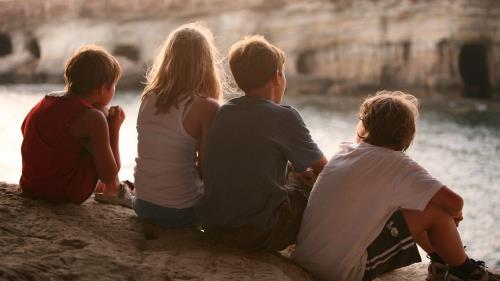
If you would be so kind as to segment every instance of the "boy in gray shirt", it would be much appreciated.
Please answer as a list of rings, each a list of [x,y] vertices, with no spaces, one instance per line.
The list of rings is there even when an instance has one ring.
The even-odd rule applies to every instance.
[[[233,99],[221,107],[209,132],[203,166],[205,193],[196,210],[199,221],[205,232],[209,235],[233,246],[249,249],[262,250],[280,250],[295,242],[309,190],[301,189],[285,185],[288,167],[298,174],[297,179],[310,187],[327,161],[312,138],[299,113],[291,107],[280,105],[286,83],[284,72],[284,53],[260,36],[250,36],[232,45],[229,55],[231,71],[238,86],[245,92],[244,96]]]

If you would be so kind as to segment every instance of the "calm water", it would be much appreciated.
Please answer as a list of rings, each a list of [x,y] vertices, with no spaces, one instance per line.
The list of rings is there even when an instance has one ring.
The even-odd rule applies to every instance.
[[[459,228],[470,256],[484,260],[492,267],[500,268],[500,111],[489,111],[487,104],[450,101],[424,102],[415,142],[408,153],[433,175],[465,198],[464,220]],[[18,181],[21,169],[20,147],[21,139],[20,127],[24,117],[29,110],[46,92],[61,89],[60,85],[17,85],[15,86],[0,86],[0,152],[0,181],[14,183]],[[359,99],[311,97],[293,97],[284,101],[299,109],[313,136],[328,157],[336,153],[339,142],[354,140],[354,129],[357,121],[356,110],[360,103]],[[136,136],[135,123],[138,110],[139,91],[119,92],[112,103],[122,105],[126,113],[127,117],[122,127],[120,143],[121,147],[122,169],[119,176],[123,179],[132,179],[136,146]]]

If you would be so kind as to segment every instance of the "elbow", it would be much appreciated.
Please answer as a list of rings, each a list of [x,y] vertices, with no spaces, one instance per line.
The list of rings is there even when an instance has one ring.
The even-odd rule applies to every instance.
[[[463,198],[458,195],[457,194],[455,199],[454,197],[454,205],[456,210],[462,210],[464,205],[464,201]]]

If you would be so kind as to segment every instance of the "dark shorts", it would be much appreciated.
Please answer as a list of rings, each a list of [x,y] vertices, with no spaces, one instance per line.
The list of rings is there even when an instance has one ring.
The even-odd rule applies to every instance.
[[[285,249],[288,246],[295,243],[302,219],[303,213],[307,204],[308,196],[309,192],[307,188],[301,187],[297,185],[286,185],[287,197],[279,206],[274,213],[275,217],[274,223],[268,229],[261,229],[251,225],[246,225],[235,228],[211,228],[203,227],[206,234],[214,239],[219,241],[229,246],[241,248],[247,250],[260,250],[277,251]]]
[[[390,217],[382,231],[376,239],[371,243],[367,249],[368,255],[363,281],[373,280],[379,275],[396,269],[420,262],[421,260],[416,244],[411,235],[401,211],[397,211]]]
[[[133,202],[133,208],[139,218],[157,225],[164,228],[184,228],[191,227],[195,225],[196,221],[194,210],[192,207],[183,209],[169,208],[154,204],[144,200],[139,199],[134,197]]]

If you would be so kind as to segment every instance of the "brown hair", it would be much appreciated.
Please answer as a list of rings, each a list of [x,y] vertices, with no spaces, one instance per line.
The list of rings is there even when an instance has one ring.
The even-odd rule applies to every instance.
[[[147,82],[141,98],[143,100],[150,95],[156,95],[157,99],[155,104],[157,113],[164,114],[168,112],[171,106],[177,106],[180,101],[196,96],[213,98],[217,100],[221,100],[223,84],[221,80],[224,74],[220,69],[217,60],[217,50],[213,41],[213,36],[209,29],[197,22],[183,25],[172,32],[165,41],[162,48],[158,54],[147,74]]]
[[[235,81],[239,88],[246,92],[250,90],[258,88],[266,84],[273,76],[277,71],[281,71],[284,63],[285,63],[285,56],[283,51],[271,44],[262,36],[258,35],[248,36],[232,45],[232,46],[229,52],[229,65]]]
[[[102,47],[94,45],[87,45],[79,48],[66,62],[64,75],[66,82],[66,91],[80,95],[87,95],[95,89],[105,84],[111,85],[117,81],[121,74],[121,69],[117,60]]]
[[[359,118],[362,126],[357,133],[359,138],[364,141],[373,145],[385,147],[400,151],[405,151],[410,145],[414,137],[416,129],[416,121],[418,117],[418,101],[415,96],[399,91],[384,91],[378,92],[373,96],[366,98],[360,108],[359,113]]]

